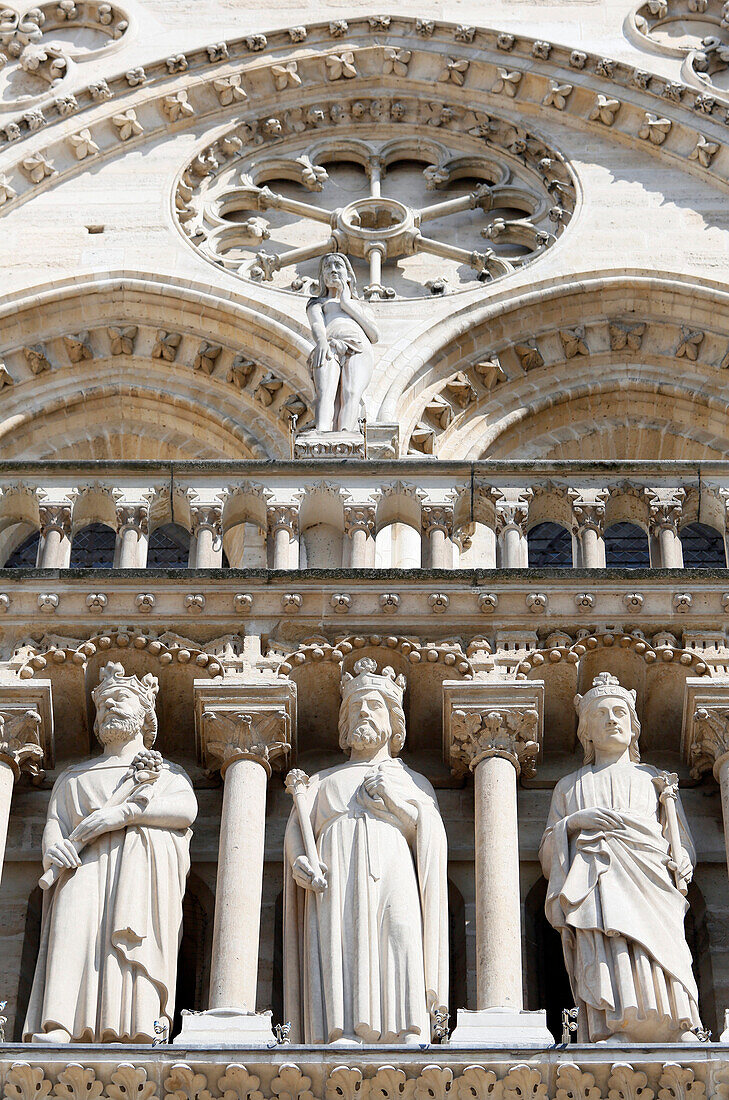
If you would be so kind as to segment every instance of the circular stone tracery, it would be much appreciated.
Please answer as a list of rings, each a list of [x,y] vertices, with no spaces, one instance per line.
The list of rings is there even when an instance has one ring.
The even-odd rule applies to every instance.
[[[575,207],[575,185],[564,159],[541,140],[512,122],[470,112],[441,110],[447,123],[436,131],[418,123],[419,104],[390,103],[390,123],[381,121],[382,104],[377,105],[377,127],[372,124],[376,104],[359,101],[350,119],[359,121],[355,134],[341,125],[342,102],[330,107],[338,123],[336,133],[326,134],[321,121],[330,117],[326,106],[317,110],[317,133],[285,132],[286,120],[268,118],[238,127],[198,155],[182,174],[176,193],[176,215],[186,235],[205,257],[242,277],[308,293],[314,285],[320,257],[329,250],[347,253],[366,297],[372,300],[449,293],[506,274],[537,256],[562,233]]]

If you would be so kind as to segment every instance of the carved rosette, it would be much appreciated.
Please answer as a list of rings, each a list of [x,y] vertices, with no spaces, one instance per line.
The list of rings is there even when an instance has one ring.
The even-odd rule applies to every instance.
[[[447,681],[443,683],[444,701],[444,755],[455,772],[474,771],[480,762],[491,757],[499,757],[510,760],[518,773],[527,777],[535,774],[537,758],[541,749],[543,702],[543,685],[541,681],[519,682],[465,682]]]

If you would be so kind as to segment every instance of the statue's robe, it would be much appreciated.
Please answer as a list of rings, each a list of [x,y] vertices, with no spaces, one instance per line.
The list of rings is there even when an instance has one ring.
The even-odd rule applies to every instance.
[[[589,764],[559,781],[553,795],[547,828],[539,852],[548,887],[545,909],[550,923],[560,932],[575,1002],[580,1010],[581,1038],[599,1041],[624,1030],[641,1041],[677,1041],[681,1034],[699,1024],[698,994],[683,924],[688,902],[677,888],[667,863],[670,858],[665,819],[653,778],[660,774],[654,767],[626,762],[599,768]],[[613,831],[591,830],[568,835],[566,820],[571,813],[590,808],[612,809],[622,815],[623,827]],[[683,811],[676,801],[682,844],[693,863],[696,857]]]
[[[290,817],[286,833],[284,898],[285,916],[285,1018],[291,1021],[293,1042],[320,1043],[355,1035],[365,1042],[401,1043],[408,1034],[431,1041],[431,1010],[448,1004],[448,943],[447,840],[431,783],[394,758],[379,765],[401,800],[417,811],[417,823],[408,837],[400,821],[364,793],[363,780],[378,769],[365,761],[341,765],[312,776],[307,794],[311,822],[320,859],[328,870],[328,887],[321,895],[296,885],[290,866],[304,851],[296,810]]]
[[[191,830],[137,825],[102,834],[81,850],[82,865],[73,871],[65,870],[44,896],[40,946],[24,1030],[24,1039],[61,1027],[77,1042],[151,1041],[155,1037],[154,1021],[166,1018],[170,1024],[174,1006],[177,958],[182,926],[182,902],[188,870]],[[47,829],[54,821],[65,838],[93,811],[106,806],[123,781],[131,793],[132,780],[122,780],[128,765],[96,761],[72,766],[60,775],[50,797]],[[167,761],[154,785],[149,807],[153,810],[155,799],[184,795],[184,805],[195,807],[194,793],[185,771]]]

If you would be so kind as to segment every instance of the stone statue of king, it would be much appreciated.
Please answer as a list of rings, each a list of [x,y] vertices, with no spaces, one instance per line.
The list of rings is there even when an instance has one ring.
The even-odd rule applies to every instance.
[[[579,1015],[579,1039],[603,1043],[629,1043],[697,1041],[693,1030],[700,1025],[697,988],[685,935],[686,891],[693,871],[694,849],[677,793],[678,777],[640,762],[638,744],[640,728],[635,707],[635,692],[626,690],[610,673],[600,673],[586,695],[574,698],[579,718],[577,735],[584,749],[584,767],[557,782],[539,855],[548,884],[545,914],[561,935],[565,961]]]
[[[354,663],[354,676],[344,676],[339,724],[339,741],[350,760],[307,779],[303,773],[289,773],[287,787],[295,774],[302,779],[286,832],[284,905],[285,1017],[292,1022],[292,1041],[307,1043],[429,1043],[436,1014],[445,1011],[448,995],[447,841],[434,790],[425,777],[409,769],[396,757],[405,741],[405,719],[402,704],[404,680],[387,667],[378,675],[375,661],[365,657]]]
[[[197,813],[196,798],[186,773],[151,749],[158,729],[154,705],[159,683],[153,675],[126,676],[122,664],[108,663],[101,671],[101,681],[92,694],[97,709],[94,730],[104,749],[100,757],[69,767],[59,776],[52,791],[43,838],[44,898],[40,945],[23,1038],[40,1042],[152,1042],[155,1021],[166,1018],[171,1026],[174,1004],[177,955],[182,926],[182,902],[189,865],[190,828]]]

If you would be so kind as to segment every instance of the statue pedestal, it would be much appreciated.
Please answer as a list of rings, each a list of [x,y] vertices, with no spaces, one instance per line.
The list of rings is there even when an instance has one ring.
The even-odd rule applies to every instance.
[[[321,432],[311,429],[296,436],[294,440],[294,457],[303,459],[322,458],[339,458],[364,457],[364,438],[361,432]]]
[[[294,455],[295,459],[350,458],[389,459],[399,457],[399,427],[393,424],[367,424],[366,440],[361,432],[319,432],[312,428],[299,433],[294,439]]]
[[[556,1046],[555,1039],[546,1026],[546,1011],[528,1011],[509,1008],[491,1008],[475,1011],[459,1009],[457,1015],[457,1025],[449,1040],[449,1047],[533,1047],[541,1049]]]
[[[272,1029],[271,1013],[259,1014],[236,1008],[219,1008],[197,1013],[182,1014],[182,1029],[171,1044],[185,1047],[236,1046],[269,1048],[275,1046],[277,1042]]]

